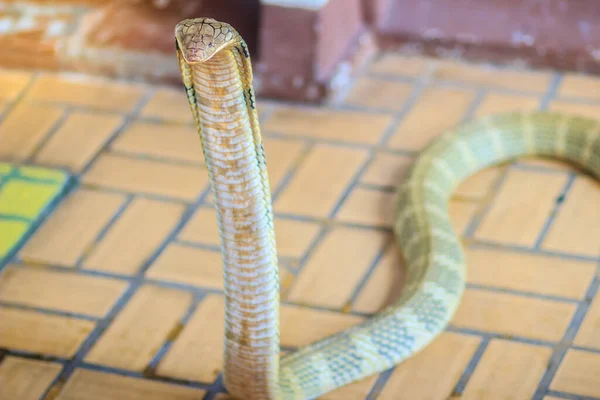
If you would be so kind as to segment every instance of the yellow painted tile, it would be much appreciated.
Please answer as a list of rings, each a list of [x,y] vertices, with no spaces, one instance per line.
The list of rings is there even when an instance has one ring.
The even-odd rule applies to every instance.
[[[503,183],[490,208],[482,220],[480,225],[475,234],[476,239],[532,247],[535,243],[551,212],[559,195],[564,188],[568,179],[566,174],[554,174],[534,171],[514,170],[509,170]]]
[[[63,273],[37,268],[20,268],[9,266],[0,275],[0,300],[12,303],[51,309],[100,317],[104,316],[123,293],[127,285],[125,282],[113,279],[81,275],[70,273]]]
[[[177,90],[166,88],[161,88],[156,91],[148,102],[141,111],[141,116],[188,124],[192,124],[193,120],[189,105],[185,91],[183,88]]]
[[[477,200],[481,199],[487,196],[492,188],[493,185],[499,177],[501,173],[501,169],[497,167],[490,167],[492,168],[487,168],[472,175],[459,184],[453,194],[454,197],[458,197],[466,199]]]
[[[223,296],[217,295],[210,295],[203,299],[199,306],[191,317],[189,321],[159,364],[157,370],[159,375],[182,379],[209,383],[215,380],[223,365],[223,348],[224,326],[223,321],[225,309]]]
[[[369,268],[390,236],[381,232],[351,228],[337,228],[332,230],[322,242],[316,248],[296,280],[288,295],[288,300],[294,302],[310,305],[315,305],[334,308],[341,308],[347,303],[352,292]]]
[[[360,399],[366,399],[377,379],[377,375],[371,376],[352,383],[348,384],[319,397],[318,400],[337,400]]]
[[[448,211],[455,231],[459,236],[463,234],[471,222],[478,211],[480,207],[478,203],[470,201],[465,201],[451,200],[449,203],[449,207]]]
[[[489,93],[484,98],[481,104],[477,108],[475,115],[477,117],[501,113],[517,111],[534,111],[539,109],[541,98],[530,96],[516,95],[496,93]]]
[[[124,309],[119,314],[92,348],[86,357],[84,361],[111,367],[137,371],[143,371],[148,365],[157,351],[166,340],[169,334],[176,326],[191,304],[192,298],[192,293],[148,285],[140,288]]]
[[[281,342],[281,346],[300,347],[309,344],[333,334],[343,331],[362,322],[364,318],[347,314],[321,310],[317,310],[299,306],[291,305],[282,305],[280,312]]]
[[[278,188],[284,178],[294,166],[302,153],[305,149],[305,145],[302,141],[267,138],[264,141],[265,154],[267,159],[267,166],[270,186],[272,191]]]
[[[59,170],[43,168],[44,167],[22,165],[19,168],[19,174],[22,176],[39,180],[52,181],[55,183],[63,183],[66,178],[65,173]]]
[[[394,193],[386,192],[377,190],[358,188],[354,188],[347,198],[345,199],[336,215],[336,219],[346,222],[381,227],[391,228],[393,223],[396,197]]]
[[[467,279],[469,283],[499,288],[515,290],[569,298],[582,299],[595,273],[596,268],[594,263],[577,261],[526,253],[484,248],[467,248],[465,253],[468,272]]]
[[[27,359],[7,356],[0,365],[0,399],[12,400],[39,400],[58,375],[63,367],[58,363]]]
[[[370,64],[369,70],[374,73],[381,74],[407,76],[415,76],[423,74],[426,70],[429,59],[418,56],[408,56],[391,53],[384,53]]]
[[[314,148],[297,170],[292,180],[275,203],[274,209],[278,212],[324,217],[329,215],[361,165],[366,161],[367,155],[366,151],[353,149],[322,145]]]
[[[547,90],[552,80],[552,73],[512,69],[513,68],[499,68],[482,65],[471,64],[449,60],[441,60],[437,62],[437,67],[434,75],[437,80],[465,82],[480,87],[500,88],[513,90],[544,93]]]
[[[20,253],[23,260],[28,262],[57,264],[67,266],[74,266],[78,259],[92,244],[100,232],[116,213],[125,200],[124,196],[116,194],[99,192],[90,190],[82,189],[69,196],[60,204],[26,244]]]
[[[577,115],[590,118],[597,119],[600,112],[600,104],[592,104],[580,103],[556,100],[549,104],[548,108],[550,111],[566,113],[572,115]]]
[[[136,198],[128,207],[91,252],[83,264],[84,268],[124,274],[134,274],[148,260],[165,240],[170,232],[175,228],[185,211],[184,205],[141,198]]]
[[[12,160],[23,160],[30,157],[42,140],[49,132],[51,127],[55,125],[63,114],[63,110],[55,107],[35,105],[25,103],[21,103],[12,109],[10,113],[4,118],[0,127],[0,157]]]
[[[567,73],[563,78],[558,88],[557,93],[559,97],[574,97],[596,99],[600,99],[600,80],[596,76],[573,73]]]
[[[600,396],[600,380],[597,379],[600,374],[600,355],[573,349],[569,349],[565,355],[550,386],[550,389],[559,391],[572,393],[577,395],[597,397]]]
[[[0,190],[0,214],[10,215],[31,219],[35,219],[51,200],[55,198],[57,191],[56,184],[45,184],[41,183],[33,184],[27,181],[14,179],[5,184]]]
[[[95,322],[60,316],[43,314],[31,311],[0,307],[0,346],[4,348],[66,358],[70,358],[75,355],[80,346],[95,326]]]
[[[102,147],[123,121],[122,116],[74,111],[51,137],[35,157],[36,162],[49,165],[65,167],[73,171],[81,171]]]
[[[12,100],[19,96],[31,80],[32,74],[29,72],[2,70],[0,73],[0,88],[2,88],[0,94],[0,98],[7,100]]]
[[[190,201],[196,200],[208,184],[208,172],[203,168],[189,166],[168,164],[168,163],[137,159],[111,154],[104,154],[99,157],[83,179],[83,183],[132,192],[168,196]]]
[[[139,86],[102,80],[62,77],[58,75],[44,75],[37,78],[27,93],[27,99],[32,100],[56,103],[64,103],[72,105],[114,111],[122,113],[131,111],[140,100],[143,94],[143,89]]]
[[[380,78],[360,77],[354,83],[345,100],[346,104],[364,107],[398,111],[403,107],[413,91],[413,85],[409,83],[392,81]]]
[[[265,133],[276,133],[294,136],[298,136],[367,144],[376,144],[392,121],[392,115],[375,114],[364,112],[337,111],[318,108],[292,107],[277,107],[266,121],[262,125]]]
[[[455,127],[464,117],[475,96],[473,91],[459,89],[437,88],[427,88],[409,112],[402,120],[388,143],[390,147],[412,151],[420,151],[436,137],[448,130]],[[436,110],[435,114],[430,110]]]
[[[397,299],[400,294],[404,284],[405,274],[405,268],[402,261],[400,251],[394,242],[393,245],[388,248],[357,297],[353,305],[354,311],[366,313],[374,313],[379,311],[391,304]]]
[[[28,229],[29,229],[30,223],[22,221],[0,220],[0,231],[2,232],[2,236],[0,238],[0,257],[3,257],[8,254],[21,239]]]
[[[187,246],[171,242],[159,256],[150,269],[147,271],[146,276],[150,278],[171,281],[203,287],[207,287],[219,289],[223,289],[223,266],[221,252]]]
[[[574,340],[574,344],[578,346],[600,349],[600,335],[598,335],[598,331],[600,328],[600,296],[596,294],[596,296],[587,312]]]
[[[474,354],[480,342],[480,338],[455,333],[443,332],[419,353],[397,366],[384,387],[381,394],[378,398],[384,400],[394,400],[401,396],[407,399],[448,399],[461,375]]]
[[[413,157],[382,152],[377,152],[361,177],[360,182],[365,184],[394,187],[395,188],[404,181],[409,168],[414,161]]]
[[[111,149],[127,153],[151,156],[174,160],[179,160],[191,162],[204,163],[204,158],[201,143],[195,128],[191,126],[150,123],[142,122],[138,121],[129,126],[111,145]],[[190,106],[186,106],[188,111]]]
[[[600,214],[600,185],[590,177],[578,176],[574,182],[558,212],[542,245],[544,249],[591,256],[595,257],[600,256]]]
[[[560,341],[575,311],[576,304],[527,297],[503,293],[496,293],[482,290],[466,289],[459,307],[452,321],[454,326],[521,337],[551,341]]]
[[[552,352],[551,348],[511,342],[503,340],[492,340],[489,344],[471,377],[461,397],[463,399],[491,399],[489,400],[510,398],[521,399],[531,398],[535,392],[542,377],[547,368]]]
[[[159,382],[83,369],[77,369],[67,382],[56,400],[103,400],[107,399],[124,400],[199,400],[207,393],[203,390],[163,382]]]
[[[218,246],[220,243],[216,212],[215,208],[207,208],[203,207],[197,209],[194,214],[185,225],[179,234],[177,239],[181,240],[213,245]]]

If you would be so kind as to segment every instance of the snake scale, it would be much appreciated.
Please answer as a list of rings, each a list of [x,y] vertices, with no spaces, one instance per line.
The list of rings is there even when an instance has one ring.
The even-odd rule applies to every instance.
[[[182,20],[175,28],[177,54],[182,78],[204,153],[219,226],[225,285],[225,322],[223,384],[233,397],[241,399],[313,399],[352,382],[390,368],[419,351],[444,330],[458,306],[465,284],[465,261],[461,245],[448,214],[448,200],[453,191],[462,180],[481,169],[525,155],[548,156],[572,162],[598,178],[600,174],[600,123],[591,119],[546,112],[508,113],[473,120],[439,136],[414,162],[407,177],[397,188],[396,213],[393,229],[406,263],[406,286],[394,303],[364,322],[280,357],[279,334],[279,291],[278,266],[271,199],[266,162],[257,114],[248,47],[235,29],[228,24],[207,18]]]

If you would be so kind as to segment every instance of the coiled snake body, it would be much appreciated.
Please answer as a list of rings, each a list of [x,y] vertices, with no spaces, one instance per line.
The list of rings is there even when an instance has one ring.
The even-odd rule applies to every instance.
[[[395,303],[361,324],[316,342],[280,359],[279,336],[279,281],[270,190],[252,83],[252,71],[248,49],[240,35],[228,24],[205,18],[180,21],[175,30],[177,55],[192,114],[199,132],[214,197],[221,240],[226,300],[223,379],[229,394],[241,399],[312,399],[354,381],[387,369],[419,351],[444,329],[456,310],[465,284],[464,258],[460,242],[453,229],[447,207],[450,194],[464,178],[488,166],[526,155],[551,156],[570,161],[600,178],[600,125],[594,120],[551,113],[511,113],[475,120],[442,135],[419,156],[406,179],[397,189],[397,210],[393,227],[406,264],[406,285]]]

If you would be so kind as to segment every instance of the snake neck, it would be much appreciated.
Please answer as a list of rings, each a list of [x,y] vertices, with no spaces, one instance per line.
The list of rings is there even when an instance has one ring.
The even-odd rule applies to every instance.
[[[225,329],[224,384],[231,395],[246,399],[277,399],[279,346],[278,337],[279,315],[279,282],[270,193],[260,135],[253,121],[254,106],[249,101],[244,89],[248,84],[248,77],[239,71],[239,52],[235,48],[218,53],[209,62],[193,65],[193,81],[200,134],[216,208],[223,257],[225,301]]]

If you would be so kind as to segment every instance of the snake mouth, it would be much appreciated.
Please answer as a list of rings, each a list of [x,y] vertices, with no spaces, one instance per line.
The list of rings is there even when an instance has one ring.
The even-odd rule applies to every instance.
[[[190,64],[195,64],[205,62],[209,60],[216,54],[233,43],[237,34],[233,28],[229,25],[210,18],[197,18],[184,20],[176,25],[175,32],[176,45],[180,51],[185,61]]]

